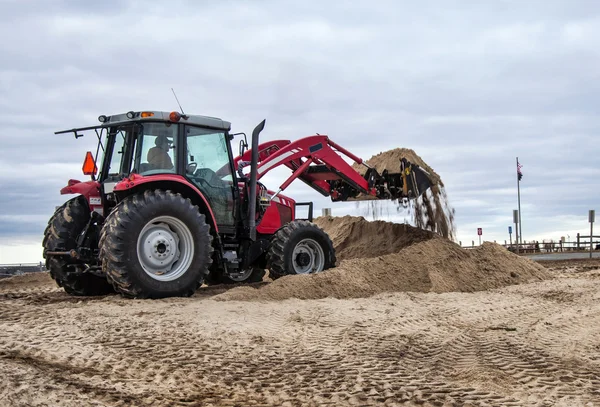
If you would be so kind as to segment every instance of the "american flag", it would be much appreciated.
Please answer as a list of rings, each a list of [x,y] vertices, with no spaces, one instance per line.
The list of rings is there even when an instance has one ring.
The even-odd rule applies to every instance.
[[[517,170],[518,180],[520,181],[522,179],[523,175],[521,171],[522,166],[518,161],[517,164]]]

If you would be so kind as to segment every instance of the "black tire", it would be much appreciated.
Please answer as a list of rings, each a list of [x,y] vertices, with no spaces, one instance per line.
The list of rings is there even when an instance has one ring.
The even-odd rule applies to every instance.
[[[239,279],[234,280],[220,271],[221,270],[215,270],[210,272],[209,276],[205,280],[205,284],[210,286],[223,284],[227,285],[240,284],[246,284],[262,282],[263,278],[266,273],[266,269],[256,268],[252,268],[252,272],[244,279]]]
[[[306,273],[320,272],[336,266],[336,260],[335,251],[331,240],[327,234],[315,224],[305,220],[296,220],[289,223],[283,227],[273,236],[269,250],[269,275],[274,280],[285,275],[304,274],[297,271],[300,265],[300,260],[297,255],[295,260],[293,254],[295,248],[307,240],[311,240],[321,248],[323,256],[323,264],[321,269],[313,270]]]
[[[68,294],[76,296],[93,296],[104,295],[115,292],[112,287],[105,278],[90,273],[76,274],[88,267],[79,260],[65,256],[47,256],[46,251],[68,251],[77,248],[76,238],[86,226],[90,217],[90,211],[86,199],[82,196],[77,196],[59,207],[49,221],[44,233],[43,245],[46,262],[46,268],[59,287],[63,288]]]
[[[117,291],[127,298],[160,298],[192,295],[200,286],[207,275],[212,262],[212,236],[205,217],[191,201],[170,191],[156,190],[148,190],[144,192],[128,197],[118,204],[108,217],[101,232],[100,243],[100,256],[103,261],[103,270]],[[170,243],[155,243],[164,241],[158,238],[161,229],[168,238],[177,237]],[[139,239],[140,235],[155,228],[147,244]],[[172,268],[163,272],[160,264],[149,264],[153,262],[160,262],[164,256],[165,268]],[[139,244],[143,253],[151,255],[142,259],[137,255]]]

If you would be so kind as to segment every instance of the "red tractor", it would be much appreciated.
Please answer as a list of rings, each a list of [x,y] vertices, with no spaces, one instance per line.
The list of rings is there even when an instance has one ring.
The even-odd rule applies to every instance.
[[[259,135],[265,124],[264,120],[253,131],[250,150],[244,133],[230,134],[230,122],[211,117],[154,111],[131,112],[99,117],[100,125],[61,131],[56,134],[73,132],[77,139],[86,131],[94,131],[98,138],[97,153],[87,152],[83,166],[83,174],[92,176],[90,181],[70,180],[60,194],[78,194],[56,210],[46,229],[43,244],[47,268],[57,284],[73,295],[102,295],[115,290],[124,296],[135,298],[154,298],[192,295],[202,283],[213,284],[260,281],[268,268],[273,279],[286,275],[316,273],[335,266],[336,258],[331,240],[325,232],[312,223],[312,203],[298,203],[281,193],[297,178],[334,202],[365,197],[379,199],[415,198],[429,188],[428,176],[422,169],[403,160],[399,164],[399,173],[379,173],[370,167],[363,177],[342,158],[343,154],[358,164],[366,163],[322,134],[294,141],[278,140],[259,143]],[[293,172],[276,192],[266,188],[259,180],[270,170],[283,164]],[[308,220],[295,219],[298,205],[309,205]],[[230,141],[242,134],[239,156],[233,157]]]

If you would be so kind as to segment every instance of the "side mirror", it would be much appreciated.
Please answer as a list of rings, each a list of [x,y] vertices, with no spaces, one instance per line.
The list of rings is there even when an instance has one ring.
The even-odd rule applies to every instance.
[[[243,140],[240,140],[239,149],[239,156],[242,157],[248,147],[247,143]]]
[[[240,132],[240,133],[229,134],[229,140],[233,140],[235,136],[240,135],[244,135],[243,139],[240,140],[239,147],[239,156],[242,156],[248,148],[247,137],[245,133],[244,132]]]

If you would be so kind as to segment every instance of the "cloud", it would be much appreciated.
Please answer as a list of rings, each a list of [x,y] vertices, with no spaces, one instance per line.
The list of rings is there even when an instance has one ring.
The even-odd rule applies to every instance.
[[[69,178],[84,178],[80,171],[85,151],[96,149],[93,136],[77,140],[70,135],[53,135],[54,130],[97,124],[97,115],[147,109],[171,111],[177,107],[169,88],[174,87],[186,112],[222,117],[233,123],[233,130],[249,132],[263,118],[268,118],[263,139],[296,139],[318,133],[325,134],[363,158],[394,147],[411,147],[443,177],[456,214],[459,240],[472,240],[478,225],[485,225],[485,238],[503,240],[516,203],[516,156],[522,161],[524,175],[521,192],[524,238],[558,238],[560,233],[586,229],[586,212],[597,203],[598,176],[600,83],[597,72],[600,56],[597,46],[600,16],[594,1],[563,1],[435,2],[373,2],[204,1],[174,1],[168,4],[133,1],[84,2],[39,0],[30,2],[4,1],[0,26],[2,62],[0,69],[0,181],[5,192],[0,198],[0,234],[6,242],[26,241],[36,244],[48,216],[67,198],[57,193]],[[361,213],[354,203],[334,204],[298,182],[285,193],[300,200],[314,199],[318,208],[333,207],[334,214]],[[288,173],[282,172],[266,178],[274,190]],[[390,206],[388,218],[404,221]],[[37,261],[40,253],[31,251],[31,261]]]

